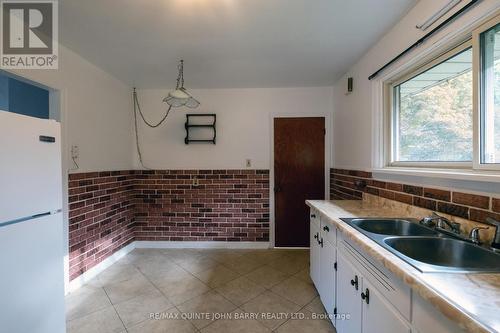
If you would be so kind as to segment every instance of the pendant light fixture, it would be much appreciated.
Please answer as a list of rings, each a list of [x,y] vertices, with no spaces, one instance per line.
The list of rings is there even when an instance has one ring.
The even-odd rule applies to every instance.
[[[163,100],[168,106],[168,108],[165,113],[165,114],[159,122],[155,124],[148,122],[142,112],[139,102],[136,88],[133,89],[134,122],[136,141],[136,146],[140,164],[146,169],[149,169],[144,164],[139,141],[138,128],[138,119],[137,115],[138,113],[146,125],[151,128],[157,128],[165,121],[171,109],[185,106],[189,108],[196,108],[201,104],[197,100],[188,93],[184,86],[184,80],[183,71],[184,61],[180,60],[178,67],[178,75],[175,90],[171,91]]]
[[[180,107],[185,106],[191,108],[196,108],[201,104],[188,93],[184,87],[184,82],[183,69],[184,61],[180,60],[178,67],[179,73],[178,71],[178,76],[177,80],[176,89],[168,94],[168,96],[163,99],[163,103],[164,102],[173,107]]]

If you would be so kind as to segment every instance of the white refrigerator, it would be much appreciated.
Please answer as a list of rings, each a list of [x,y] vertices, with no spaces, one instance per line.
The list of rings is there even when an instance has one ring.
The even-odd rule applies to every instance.
[[[61,333],[65,331],[63,248],[62,187],[60,124],[55,121],[24,116],[0,110],[0,331],[12,333]]]

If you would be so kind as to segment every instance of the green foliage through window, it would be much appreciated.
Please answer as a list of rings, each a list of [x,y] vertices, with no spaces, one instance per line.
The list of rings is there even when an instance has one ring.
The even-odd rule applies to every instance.
[[[415,162],[463,162],[472,161],[473,141],[473,113],[472,96],[473,92],[472,79],[472,50],[469,48],[395,87],[394,86],[395,112],[395,147],[394,156],[396,161]]]

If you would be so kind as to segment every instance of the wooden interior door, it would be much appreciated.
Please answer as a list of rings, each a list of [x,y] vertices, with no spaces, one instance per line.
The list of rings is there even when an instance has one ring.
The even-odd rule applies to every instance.
[[[302,118],[274,118],[274,176],[275,208],[275,247],[309,247],[309,211],[305,203],[305,199],[325,199],[325,117],[306,117]]]

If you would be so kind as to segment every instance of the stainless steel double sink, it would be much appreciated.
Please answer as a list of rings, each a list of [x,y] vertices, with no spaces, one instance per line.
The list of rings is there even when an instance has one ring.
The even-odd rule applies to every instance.
[[[342,220],[403,260],[422,272],[476,273],[500,273],[500,255],[483,247],[443,234],[435,230],[419,224],[417,220],[402,218],[342,218]]]

